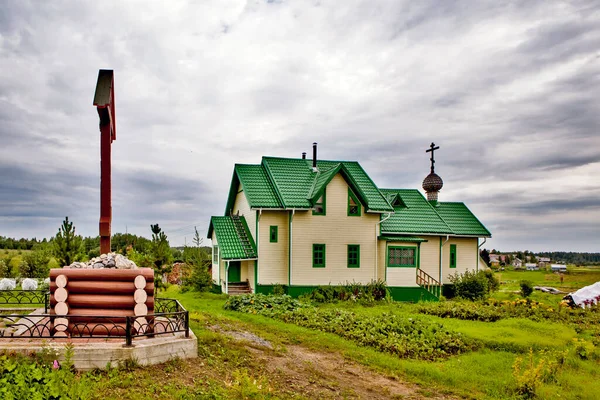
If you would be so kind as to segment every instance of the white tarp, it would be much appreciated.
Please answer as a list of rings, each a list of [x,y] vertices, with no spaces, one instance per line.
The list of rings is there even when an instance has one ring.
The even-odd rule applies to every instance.
[[[574,303],[580,306],[585,307],[584,303],[587,299],[591,301],[595,304],[598,303],[597,297],[600,297],[600,281],[593,284],[582,288],[573,293],[569,294]]]
[[[25,278],[21,283],[21,286],[23,290],[27,290],[28,291],[33,290],[37,290],[38,286],[38,284],[37,280],[29,278]]]
[[[4,278],[0,280],[0,290],[14,290],[16,287],[16,282],[14,279]]]

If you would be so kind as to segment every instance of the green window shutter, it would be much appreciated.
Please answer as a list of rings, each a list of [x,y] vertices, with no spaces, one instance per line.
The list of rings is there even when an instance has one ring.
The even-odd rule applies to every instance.
[[[213,264],[218,264],[219,262],[219,249],[218,245],[214,245],[213,248]]]
[[[277,243],[278,241],[278,226],[270,226],[270,242],[273,243]]]
[[[326,188],[323,192],[322,196],[315,202],[314,207],[312,214],[315,215],[326,215]]]
[[[348,190],[348,198],[347,215],[350,216],[361,216],[361,205],[356,196],[349,187]]]
[[[404,246],[389,246],[387,252],[387,267],[417,267],[417,260],[418,256],[416,247]]]
[[[326,245],[324,244],[313,244],[313,268],[325,268],[326,260]]]
[[[360,245],[349,244],[348,246],[347,253],[348,260],[347,261],[347,267],[350,268],[360,268]]]
[[[457,261],[456,256],[456,246],[457,245],[454,244],[450,245],[450,249],[449,266],[451,268],[456,268]]]

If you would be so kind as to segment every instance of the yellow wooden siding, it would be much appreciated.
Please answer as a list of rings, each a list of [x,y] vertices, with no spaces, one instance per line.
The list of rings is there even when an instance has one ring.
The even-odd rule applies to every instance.
[[[416,287],[416,267],[388,267],[387,248],[391,246],[408,247],[413,247],[418,248],[418,243],[398,242],[389,241],[391,242],[379,241],[384,244],[378,247],[380,251],[379,260],[379,265],[387,269],[387,272],[384,268],[384,274],[386,274],[386,281],[388,286]]]
[[[258,284],[288,284],[288,273],[289,255],[288,237],[289,213],[286,211],[263,211],[260,216],[259,225],[259,246],[258,250],[259,256],[259,263]],[[270,243],[270,226],[278,226],[278,239],[277,243]]]
[[[237,193],[232,212],[232,214],[238,214],[245,217],[249,230],[255,241],[256,239],[256,210],[251,210],[248,202],[246,198],[245,193],[242,189],[241,183],[238,188],[238,193]]]
[[[427,240],[427,242],[421,242],[420,265],[422,270],[431,276],[435,279],[439,281],[439,264],[440,238],[437,236],[422,236],[423,239]]]
[[[240,278],[242,282],[247,281],[252,289],[254,286],[254,263],[253,259],[248,261],[241,261],[240,266],[241,274],[241,278]]]
[[[478,238],[456,238],[452,237],[443,245],[443,259],[442,263],[443,269],[443,283],[447,284],[451,283],[447,276],[457,273],[461,274],[468,270],[476,270],[478,265],[477,252]],[[449,263],[450,245],[456,244],[456,268],[449,268]]]
[[[211,252],[212,273],[212,278],[214,283],[220,284],[220,267],[218,264],[214,264],[213,262],[214,258],[212,256],[212,250]],[[211,239],[213,248],[216,244],[218,247],[218,243],[217,241],[215,232],[213,230]]]
[[[348,194],[348,185],[339,173],[331,180],[326,189],[326,215],[312,215],[312,211],[297,211],[292,221],[292,285],[315,285],[344,283],[348,281],[353,281],[365,284],[376,278],[374,266],[376,245],[375,234],[376,224],[379,220],[379,214],[366,213],[361,204],[361,217],[347,216]],[[326,268],[312,268],[312,254],[313,244],[326,244]],[[347,247],[348,243],[360,245],[360,268],[347,268]],[[259,267],[261,279],[263,269]]]

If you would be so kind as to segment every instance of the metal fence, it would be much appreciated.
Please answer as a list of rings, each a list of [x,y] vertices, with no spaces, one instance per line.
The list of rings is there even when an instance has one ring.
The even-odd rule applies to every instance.
[[[48,313],[48,303],[49,293],[45,292],[29,295],[21,293],[27,291],[0,291],[0,304],[45,304],[45,310],[43,314],[3,314],[0,307],[0,338],[21,339],[43,338],[52,339],[62,338],[79,339],[85,338],[112,339],[124,338],[126,345],[131,346],[134,338],[151,337],[182,332],[189,338],[189,313],[176,299],[162,298],[155,298],[154,312],[141,316],[71,315],[59,316]]]

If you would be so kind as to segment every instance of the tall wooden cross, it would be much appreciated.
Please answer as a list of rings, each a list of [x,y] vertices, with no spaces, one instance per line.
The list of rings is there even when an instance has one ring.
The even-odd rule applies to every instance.
[[[441,147],[437,146],[434,146],[436,145],[432,142],[430,146],[430,149],[426,150],[426,154],[427,152],[431,152],[431,159],[430,157],[431,165],[431,170],[430,170],[433,175],[434,171],[434,166],[435,162],[434,157],[434,151],[439,149]]]
[[[116,140],[116,122],[115,107],[114,84],[114,77],[113,70],[99,70],[97,83],[93,105],[97,107],[97,111],[99,116],[101,165],[100,200],[100,219],[99,223],[100,243],[100,250],[101,254],[106,254],[110,252],[111,242],[112,200],[111,169],[111,146],[113,141]]]

